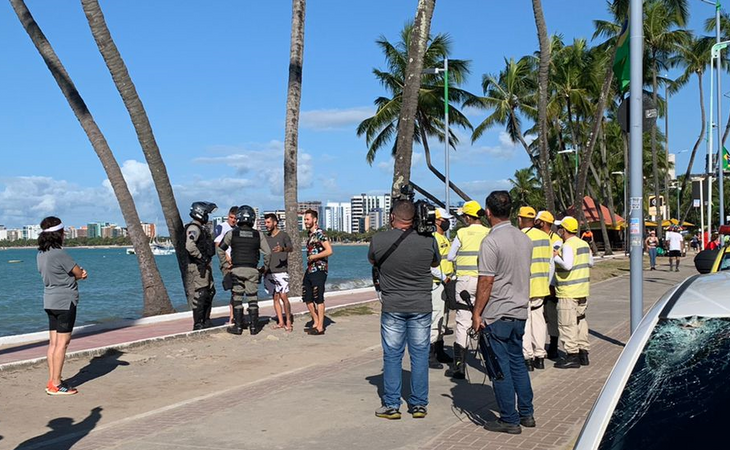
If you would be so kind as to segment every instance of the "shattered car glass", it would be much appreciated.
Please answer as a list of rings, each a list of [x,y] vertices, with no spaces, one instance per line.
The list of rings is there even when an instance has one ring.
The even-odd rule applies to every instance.
[[[600,450],[639,449],[670,449],[729,448],[727,443],[730,400],[730,318],[693,318],[665,319],[658,323],[635,365],[618,402],[599,446]]]

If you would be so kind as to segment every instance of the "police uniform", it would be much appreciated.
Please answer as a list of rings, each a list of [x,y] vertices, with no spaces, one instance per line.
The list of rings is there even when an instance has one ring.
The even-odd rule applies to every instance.
[[[476,223],[458,230],[449,254],[449,259],[455,263],[456,285],[456,298],[457,308],[455,312],[455,329],[454,333],[455,341],[454,347],[455,365],[452,371],[446,373],[457,378],[464,378],[464,367],[468,337],[468,332],[472,324],[472,316],[471,309],[461,297],[461,292],[466,291],[469,295],[473,304],[476,298],[476,294],[478,278],[478,256],[482,240],[488,235],[489,229],[480,223]],[[480,205],[473,200],[464,204],[463,208],[464,214],[474,217],[478,217],[478,213],[481,209]]]
[[[234,334],[241,334],[244,327],[244,317],[243,304],[244,298],[248,303],[249,323],[251,334],[257,334],[258,316],[258,300],[257,296],[258,290],[259,274],[258,265],[261,253],[264,257],[264,266],[268,267],[270,259],[270,248],[265,238],[249,224],[243,224],[239,222],[238,226],[229,231],[224,237],[219,247],[224,253],[229,247],[231,251],[232,302],[234,310],[234,324],[226,330]]]
[[[590,293],[590,269],[593,263],[589,244],[575,236],[571,236],[564,242],[561,252],[561,259],[556,258],[556,294],[558,298],[557,313],[560,336],[567,354],[566,358],[555,365],[560,368],[575,368],[588,364],[589,343],[588,338],[588,327],[586,319],[587,299]],[[562,220],[560,225],[573,234],[577,233],[578,225],[576,220],[571,217],[567,217]],[[571,266],[566,269],[565,265]]]
[[[187,279],[187,293],[188,303],[193,313],[194,330],[210,327],[210,316],[215,290],[211,266],[211,260],[215,252],[215,248],[212,237],[204,225],[200,220],[195,219],[186,225],[185,230],[187,237],[185,247],[188,254]]]

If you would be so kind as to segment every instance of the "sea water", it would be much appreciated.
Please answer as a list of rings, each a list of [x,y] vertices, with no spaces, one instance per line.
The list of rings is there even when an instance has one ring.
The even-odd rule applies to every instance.
[[[79,265],[88,271],[88,279],[79,281],[80,299],[76,325],[140,318],[143,306],[140,274],[136,256],[126,254],[125,248],[67,248],[67,252]],[[47,316],[43,309],[43,284],[36,265],[36,249],[6,249],[0,251],[0,336],[12,335],[47,330]],[[334,254],[329,260],[328,291],[344,290],[373,285],[370,278],[370,265],[367,260],[367,246],[334,245]],[[158,267],[174,308],[178,311],[188,310],[176,256],[155,256]],[[217,258],[213,258],[213,271],[217,292],[213,306],[228,305],[231,293],[223,291]],[[259,299],[268,299],[272,296],[265,294],[262,284],[259,289]],[[291,296],[300,296],[292,291]]]

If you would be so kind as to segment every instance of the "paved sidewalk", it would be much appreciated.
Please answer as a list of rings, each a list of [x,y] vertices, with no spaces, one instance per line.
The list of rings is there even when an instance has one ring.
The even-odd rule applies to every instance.
[[[69,357],[79,356],[83,354],[100,354],[109,348],[125,348],[153,340],[161,340],[184,336],[194,333],[205,333],[206,331],[191,332],[192,320],[191,316],[181,319],[142,325],[138,325],[77,335],[73,336],[68,351]],[[40,358],[45,358],[48,344],[47,340],[0,349],[0,371],[18,363],[29,362],[36,362]],[[355,291],[338,294],[328,295],[326,301],[327,310],[336,308],[376,300],[376,295],[374,291],[361,292]],[[228,313],[212,315],[214,327],[222,327],[228,320]],[[296,315],[307,312],[306,304],[295,301],[292,305],[292,313]],[[260,317],[271,316],[275,317],[273,306],[260,308]]]

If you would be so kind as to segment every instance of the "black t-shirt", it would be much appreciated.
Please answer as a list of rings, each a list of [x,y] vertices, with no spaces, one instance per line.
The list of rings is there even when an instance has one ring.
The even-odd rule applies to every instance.
[[[397,248],[380,267],[380,282],[383,305],[382,312],[424,313],[432,311],[431,298],[432,283],[431,266],[440,262],[440,255],[436,241],[432,236],[419,235],[414,230],[401,242]],[[375,234],[371,240],[368,257],[372,261],[379,262],[383,256],[404,231],[397,228]]]

